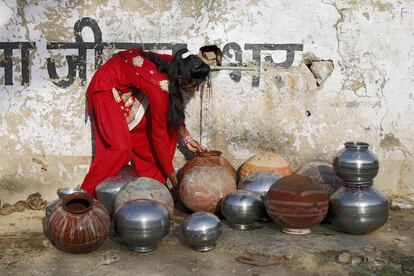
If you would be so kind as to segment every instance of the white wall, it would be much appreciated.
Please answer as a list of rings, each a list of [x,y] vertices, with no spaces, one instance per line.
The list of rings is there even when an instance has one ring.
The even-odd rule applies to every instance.
[[[101,30],[103,42],[130,43],[185,43],[194,54],[203,45],[216,44],[222,47],[234,42],[241,47],[243,64],[255,66],[252,50],[248,50],[248,44],[302,44],[303,50],[296,51],[292,65],[288,67],[275,66],[264,59],[271,55],[275,63],[284,62],[287,51],[265,51],[261,53],[261,67],[257,72],[242,72],[240,82],[232,81],[227,70],[213,73],[211,90],[204,90],[201,104],[199,94],[190,100],[187,110],[188,124],[194,135],[200,136],[200,107],[203,112],[201,123],[203,144],[221,150],[236,167],[249,156],[261,150],[271,150],[281,153],[296,169],[312,159],[330,162],[345,140],[363,140],[369,142],[380,160],[380,173],[375,180],[376,187],[388,194],[414,193],[413,153],[414,143],[412,134],[414,67],[413,63],[414,33],[414,1],[371,1],[295,0],[275,1],[271,0],[231,1],[143,1],[51,1],[1,1],[0,6],[0,42],[32,42],[33,50],[29,51],[30,84],[21,85],[22,71],[20,49],[13,50],[13,85],[5,85],[5,70],[0,66],[0,143],[2,151],[0,158],[0,197],[3,202],[15,200],[37,190],[47,197],[52,197],[57,187],[80,185],[90,163],[91,149],[90,123],[85,121],[85,88],[78,78],[67,88],[57,87],[48,75],[47,58],[53,58],[56,62],[58,76],[65,76],[68,70],[65,56],[78,54],[76,49],[49,50],[49,42],[75,42],[74,26],[77,21],[87,17],[94,19]],[[334,66],[332,74],[319,86],[303,59],[312,55]],[[94,50],[87,50],[87,82],[94,71]],[[83,41],[94,42],[92,30],[87,27],[82,31]],[[118,50],[107,46],[102,53],[105,59]],[[184,161],[182,155],[177,153],[176,164],[178,168]],[[252,86],[253,77],[259,80],[258,86]],[[6,52],[0,49],[0,60],[4,59]],[[234,57],[227,59],[227,63],[234,62]]]

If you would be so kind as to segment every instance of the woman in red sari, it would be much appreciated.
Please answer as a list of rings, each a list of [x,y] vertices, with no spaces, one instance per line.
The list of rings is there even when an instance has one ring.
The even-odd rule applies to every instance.
[[[174,187],[178,182],[172,162],[179,137],[193,153],[207,151],[189,133],[185,127],[183,92],[193,93],[199,89],[199,85],[206,79],[211,68],[195,55],[181,56],[189,50],[183,49],[177,52],[175,56],[157,54],[143,51],[139,49],[132,49],[120,52],[107,61],[94,75],[87,89],[88,110],[89,114],[93,114],[93,120],[95,140],[95,157],[81,187],[94,196],[96,186],[105,179],[115,175],[132,160],[138,176],[154,178],[164,184],[168,178]]]

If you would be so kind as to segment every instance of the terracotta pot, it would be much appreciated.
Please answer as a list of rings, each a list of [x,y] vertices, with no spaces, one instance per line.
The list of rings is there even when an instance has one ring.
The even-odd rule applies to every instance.
[[[140,177],[135,180],[129,182],[120,189],[116,195],[114,201],[114,209],[115,211],[128,201],[139,199],[144,199],[153,200],[163,204],[169,210],[171,217],[174,210],[174,202],[170,192],[166,186],[158,181],[154,179],[145,177]]]
[[[60,250],[72,253],[87,253],[92,251],[99,247],[104,241],[108,235],[110,220],[108,212],[102,204],[88,195],[81,193],[75,193],[66,196],[63,200],[61,205],[50,215],[49,224],[50,238],[54,245]]]
[[[295,172],[301,175],[310,177],[321,185],[327,193],[329,197],[337,190],[343,186],[343,182],[335,173],[333,166],[327,163],[321,162],[310,162]]]
[[[272,171],[282,176],[284,176],[292,174],[292,168],[288,161],[278,154],[271,152],[264,152],[250,157],[247,161],[242,164],[239,170],[239,179],[243,181],[243,178],[248,176],[256,172],[261,171]]]
[[[230,193],[236,190],[236,182],[234,176],[230,173],[228,169],[218,165],[209,165],[206,166],[198,165],[185,173],[180,184],[180,197],[185,206],[195,212],[199,211],[214,212],[219,210],[219,206],[221,199]]]
[[[210,151],[198,155],[194,158],[186,163],[182,168],[180,172],[180,176],[181,178],[190,171],[195,168],[201,166],[221,166],[224,168],[236,179],[236,172],[234,168],[231,164],[231,163],[221,156],[223,152],[215,150],[210,150]]]
[[[78,192],[82,193],[87,194],[87,191],[79,188],[60,188],[57,190],[57,194],[59,198],[51,202],[46,205],[45,214],[45,216],[43,220],[43,227],[44,233],[48,238],[49,234],[49,230],[48,226],[49,222],[49,219],[51,215],[61,204],[64,197],[70,194],[72,194]]]
[[[328,210],[328,196],[322,187],[309,177],[295,174],[283,177],[272,185],[267,194],[265,201],[266,210],[272,220],[282,226],[282,231],[289,234],[309,234],[311,227],[320,223],[326,215]]]

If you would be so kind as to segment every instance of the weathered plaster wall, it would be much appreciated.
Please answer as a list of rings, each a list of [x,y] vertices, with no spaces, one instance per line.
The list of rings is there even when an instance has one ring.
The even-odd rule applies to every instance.
[[[85,116],[85,87],[78,77],[66,89],[55,85],[68,74],[66,55],[78,55],[77,49],[50,49],[50,42],[75,42],[74,24],[86,16],[94,19],[102,32],[102,41],[122,43],[186,43],[193,53],[201,46],[212,43],[226,48],[226,63],[241,62],[255,67],[255,50],[266,44],[295,44],[304,47],[295,51],[293,63],[286,65],[286,51],[265,50],[260,53],[261,67],[254,73],[243,71],[239,76],[223,71],[213,73],[211,89],[206,88],[199,94],[188,101],[188,126],[210,148],[220,149],[236,166],[258,150],[271,150],[282,153],[296,168],[311,160],[330,161],[345,140],[363,140],[371,143],[381,162],[381,169],[375,183],[377,188],[389,194],[414,192],[414,156],[414,142],[411,127],[414,114],[414,53],[414,1],[343,0],[295,1],[252,0],[182,1],[113,0],[75,1],[4,1],[0,1],[0,42],[32,42],[23,46],[28,48],[28,84],[20,85],[25,82],[20,48],[13,50],[13,86],[7,78],[4,68],[0,67],[0,144],[2,151],[0,158],[0,198],[4,201],[12,201],[38,190],[48,198],[53,197],[57,187],[79,185],[88,169],[92,150],[90,125]],[[87,50],[87,82],[95,69],[94,50]],[[52,80],[47,67],[47,58],[54,59],[59,79]],[[94,42],[94,33],[87,26],[81,33],[85,42]],[[324,82],[314,79],[333,64],[334,70]],[[118,50],[116,45],[106,46],[102,53],[104,60]],[[0,50],[1,66],[6,67],[6,50]],[[182,155],[177,152],[176,167],[183,163]]]

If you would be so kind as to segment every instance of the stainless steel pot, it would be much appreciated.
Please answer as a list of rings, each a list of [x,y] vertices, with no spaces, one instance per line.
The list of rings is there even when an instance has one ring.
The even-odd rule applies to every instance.
[[[368,182],[372,180],[377,175],[379,168],[379,163],[377,158],[373,152],[369,148],[369,144],[365,142],[350,141],[345,143],[345,148],[338,152],[334,159],[333,164],[336,174],[343,180],[347,182],[353,183],[358,182]]]
[[[221,207],[221,211],[223,215],[229,222],[231,227],[235,229],[242,230],[248,230],[253,228],[253,224],[254,222],[263,218],[265,214],[265,210],[263,202],[260,195],[250,191],[244,190],[238,190],[231,193],[222,200]]]
[[[78,192],[82,193],[87,194],[87,191],[83,189],[79,188],[60,188],[57,190],[57,194],[59,198],[59,199],[63,199],[65,196]]]
[[[202,252],[212,250],[215,246],[216,240],[220,237],[222,230],[221,226],[221,222],[214,214],[202,211],[200,211],[193,214],[187,218],[184,222],[182,226],[182,232],[185,240],[187,244],[195,250]]]
[[[154,179],[146,177],[140,177],[129,182],[120,189],[116,195],[113,201],[113,207],[115,211],[123,204],[131,200],[138,199],[145,199],[154,200],[161,203],[165,205],[169,211],[171,216],[172,216],[174,209],[174,202],[170,192],[166,186],[158,181]]]
[[[389,214],[389,207],[387,198],[368,184],[360,185],[360,187],[355,187],[355,183],[347,186],[346,182],[343,187],[342,187],[331,196],[329,203],[329,213],[328,217],[337,230],[351,234],[359,235],[369,233],[381,227],[387,222]]]
[[[109,213],[112,219],[114,212],[114,200],[117,194],[120,190],[124,186],[131,181],[135,180],[138,176],[132,171],[124,169],[118,175],[109,178],[100,183],[96,188],[95,191],[97,199],[105,206]]]
[[[137,199],[125,203],[116,210],[114,217],[114,222],[115,230],[119,237],[119,240],[126,245],[128,249],[138,252],[148,252],[156,249],[156,247],[160,240],[169,233],[170,227],[170,215],[168,209],[162,204],[153,200],[141,199]]]
[[[238,189],[251,191],[256,193],[260,195],[262,199],[263,200],[271,186],[278,180],[279,180],[282,176],[272,171],[259,171],[257,172],[252,174],[246,177],[241,180],[238,186]]]

